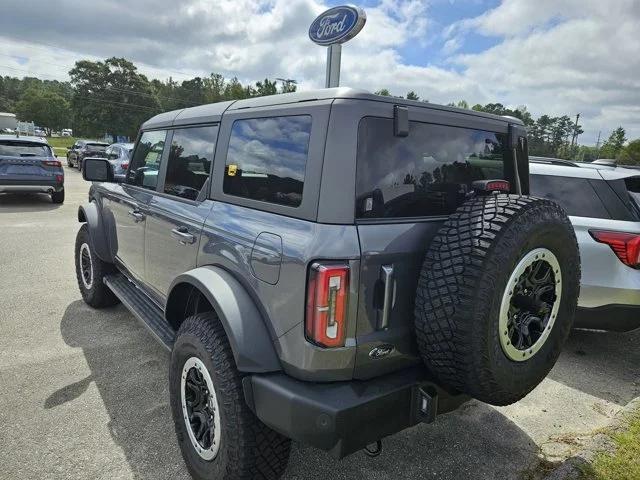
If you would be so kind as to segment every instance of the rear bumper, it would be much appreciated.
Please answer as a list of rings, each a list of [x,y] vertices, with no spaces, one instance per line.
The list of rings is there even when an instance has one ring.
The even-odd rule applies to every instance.
[[[611,304],[593,308],[588,308],[578,307],[575,318],[574,327],[579,328],[594,329],[621,332],[628,332],[640,328],[640,306],[636,305],[627,305]]]
[[[380,439],[422,422],[429,423],[434,421],[436,415],[454,410],[470,398],[464,395],[450,393],[438,386],[422,367],[413,367],[370,380],[328,383],[316,383],[297,380],[283,373],[255,375],[244,378],[243,383],[245,397],[248,405],[261,421],[273,429],[290,438],[329,452],[338,459],[355,452]]]
[[[6,185],[0,184],[0,193],[27,193],[31,192],[38,193],[51,193],[61,191],[63,188],[63,184],[53,183],[55,184],[18,184]]]

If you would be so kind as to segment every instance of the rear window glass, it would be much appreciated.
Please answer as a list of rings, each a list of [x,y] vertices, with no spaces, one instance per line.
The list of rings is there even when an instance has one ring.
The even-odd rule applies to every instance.
[[[86,147],[91,149],[94,150],[104,150],[106,149],[108,145],[107,144],[97,143],[93,143],[87,142],[86,145]]]
[[[356,187],[357,199],[356,213],[359,218],[393,218],[449,215],[470,196],[472,181],[486,179],[505,179],[504,162],[506,135],[487,131],[415,122],[410,122],[410,131],[408,137],[397,137],[393,135],[393,120],[371,117],[362,119],[359,126]]]
[[[589,180],[582,178],[545,175],[530,175],[530,191],[531,195],[550,199],[556,201],[564,208],[568,215],[586,217],[607,219],[611,218]],[[600,183],[602,188],[608,188],[604,181],[598,181],[593,181]]]
[[[233,124],[227,157],[223,187],[224,193],[250,199],[289,206],[297,207],[301,204],[312,122],[311,116],[301,115],[237,120]]]
[[[633,205],[636,209],[636,213],[640,212],[640,177],[631,177],[625,179],[625,183],[630,196],[633,203]]]
[[[51,156],[51,151],[49,146],[35,143],[12,141],[0,141],[0,155],[5,156],[14,156],[18,157],[35,156]]]

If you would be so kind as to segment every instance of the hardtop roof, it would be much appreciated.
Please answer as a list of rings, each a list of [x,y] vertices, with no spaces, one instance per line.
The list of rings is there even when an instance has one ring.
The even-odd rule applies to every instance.
[[[495,115],[477,111],[394,97],[376,95],[364,90],[343,87],[302,91],[208,104],[158,114],[144,123],[141,128],[146,129],[219,121],[224,112],[252,108],[293,104],[302,102],[344,99],[364,100],[389,103],[395,105],[410,106],[445,111],[497,120],[507,123],[523,124],[519,119]]]

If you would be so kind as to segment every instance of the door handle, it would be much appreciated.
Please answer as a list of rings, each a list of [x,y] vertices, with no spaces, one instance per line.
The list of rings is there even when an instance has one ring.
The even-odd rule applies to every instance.
[[[389,328],[389,320],[390,312],[393,307],[395,296],[395,288],[394,269],[392,265],[382,265],[381,270],[382,280],[384,287],[382,310],[382,314],[379,322],[378,329],[382,330]]]
[[[172,229],[171,232],[173,238],[177,239],[180,243],[185,245],[189,244],[193,244],[196,240],[196,238],[193,234],[189,233],[188,229],[185,227],[177,227],[179,228]]]
[[[145,216],[145,215],[138,210],[131,210],[127,212],[129,216],[133,217],[134,221],[137,223],[144,220]]]

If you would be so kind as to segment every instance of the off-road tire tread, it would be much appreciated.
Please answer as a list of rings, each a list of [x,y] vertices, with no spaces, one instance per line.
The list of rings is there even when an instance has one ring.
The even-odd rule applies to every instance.
[[[497,381],[490,367],[489,352],[472,332],[477,316],[489,309],[493,299],[492,291],[481,286],[492,278],[486,276],[505,268],[501,263],[501,252],[493,252],[498,239],[509,244],[517,242],[518,231],[523,225],[523,221],[538,221],[553,215],[562,218],[571,229],[577,253],[578,246],[569,219],[560,206],[553,201],[528,196],[510,195],[496,195],[489,197],[477,197],[465,203],[447,219],[428,249],[419,278],[415,304],[415,324],[418,347],[427,366],[444,384],[484,401],[497,405],[510,404],[525,396],[535,385],[522,391],[508,391]],[[567,339],[571,324],[562,326],[562,344]],[[557,358],[559,351],[552,354]]]
[[[291,441],[268,427],[259,420],[248,407],[245,401],[242,384],[243,373],[237,370],[232,350],[222,324],[214,311],[196,314],[186,319],[179,328],[177,339],[182,335],[192,335],[198,338],[206,349],[215,367],[215,388],[220,394],[219,402],[224,402],[228,423],[235,427],[224,430],[223,444],[227,451],[231,460],[227,465],[223,478],[227,480],[275,480],[280,478],[286,469],[289,457]],[[170,385],[179,382],[180,378],[170,378]],[[171,376],[174,377],[179,370],[171,368]],[[189,469],[194,478],[199,478],[196,471]],[[182,418],[173,418],[177,422],[183,422]],[[181,401],[173,397],[172,401]],[[176,428],[177,433],[183,430]],[[187,436],[185,442],[190,442]]]
[[[76,239],[74,257],[77,283],[84,301],[93,308],[103,308],[115,305],[120,302],[113,292],[104,284],[103,280],[105,276],[116,272],[116,268],[113,264],[103,261],[94,253],[89,234],[87,225],[83,224],[79,230]],[[82,282],[81,273],[78,266],[78,258],[81,245],[86,242],[89,245],[92,262],[94,279],[91,290],[87,290]]]

